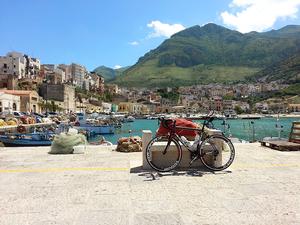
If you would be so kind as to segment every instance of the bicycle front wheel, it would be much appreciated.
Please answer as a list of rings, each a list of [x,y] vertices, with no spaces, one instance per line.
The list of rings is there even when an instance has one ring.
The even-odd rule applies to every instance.
[[[200,159],[205,167],[206,167],[211,170],[216,171],[220,171],[225,169],[229,167],[232,163],[234,159],[235,155],[235,150],[233,145],[231,141],[227,138],[223,136],[219,135],[212,135],[206,139],[201,143],[200,148],[199,155],[200,153]]]
[[[147,146],[146,151],[146,159],[150,166],[155,170],[161,172],[167,172],[172,170],[176,168],[179,164],[182,158],[182,150],[180,145],[176,139],[172,138],[169,140],[169,136],[159,136],[152,139]]]

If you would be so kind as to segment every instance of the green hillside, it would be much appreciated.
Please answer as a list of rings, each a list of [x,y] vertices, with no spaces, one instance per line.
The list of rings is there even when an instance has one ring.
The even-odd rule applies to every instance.
[[[243,79],[246,77],[259,71],[259,68],[241,67],[237,67],[217,65],[206,65],[202,64],[185,68],[179,67],[172,65],[164,68],[156,67],[158,61],[154,60],[150,60],[143,64],[142,72],[138,67],[135,72],[135,68],[131,68],[131,72],[117,78],[114,82],[119,84],[123,86],[134,87],[144,86],[151,87],[161,87],[168,86],[172,87],[193,85],[196,83],[202,84],[217,83],[231,83],[237,80]]]
[[[274,63],[282,60],[300,50],[300,26],[288,26],[281,29],[262,33],[252,32],[244,34],[213,24],[208,24],[202,27],[195,26],[182,31],[174,35],[169,39],[165,41],[157,48],[149,52],[139,59],[137,63],[125,71],[123,75],[114,81],[120,85],[129,86],[175,86],[197,84],[202,84],[214,82],[234,82],[242,80],[257,73],[260,70]]]
[[[266,82],[272,81],[279,80],[284,83],[300,83],[300,51],[290,57],[277,63],[275,63],[260,71],[253,76],[249,77],[249,80],[256,81],[268,81]],[[300,94],[300,89],[298,91]]]
[[[95,72],[99,75],[103,76],[105,80],[105,82],[109,82],[115,79],[119,76],[123,74],[123,72],[129,68],[130,67],[123,67],[119,69],[114,69],[104,66],[100,66],[93,70],[95,71],[92,72]]]
[[[100,66],[96,68],[93,72],[97,73],[99,75],[103,76],[105,80],[105,81],[109,81],[115,79],[116,75],[116,71],[113,69],[108,67],[102,66]]]

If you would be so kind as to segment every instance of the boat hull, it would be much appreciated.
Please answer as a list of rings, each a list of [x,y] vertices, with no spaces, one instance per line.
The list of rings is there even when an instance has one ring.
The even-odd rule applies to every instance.
[[[15,133],[11,134],[0,135],[0,143],[1,141],[4,145],[5,146],[9,147],[13,146],[17,147],[36,146],[50,146],[52,143],[52,139],[51,137],[55,134],[53,133],[32,133],[24,134]]]
[[[52,143],[52,141],[48,140],[29,140],[15,139],[11,139],[7,137],[0,137],[0,141],[5,145],[3,146],[10,147],[18,147],[35,146],[50,146]]]

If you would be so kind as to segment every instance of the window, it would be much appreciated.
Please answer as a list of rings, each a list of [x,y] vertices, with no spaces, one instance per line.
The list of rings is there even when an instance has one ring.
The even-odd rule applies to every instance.
[[[3,67],[6,68],[7,68],[7,64],[5,62]]]
[[[13,111],[16,111],[17,110],[17,106],[16,103],[13,103]]]
[[[37,101],[37,98],[36,97],[32,97],[31,100],[36,101]]]
[[[2,112],[2,102],[0,100],[0,112]]]

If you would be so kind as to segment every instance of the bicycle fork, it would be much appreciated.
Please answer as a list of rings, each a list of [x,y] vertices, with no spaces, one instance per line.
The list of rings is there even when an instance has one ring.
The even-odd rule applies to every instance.
[[[171,137],[170,139],[169,137],[168,142],[163,152],[163,155],[165,155],[167,151],[167,150],[169,147],[171,143]]]

